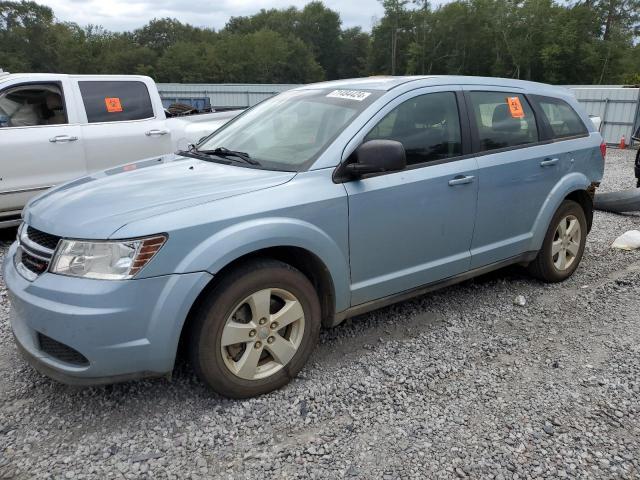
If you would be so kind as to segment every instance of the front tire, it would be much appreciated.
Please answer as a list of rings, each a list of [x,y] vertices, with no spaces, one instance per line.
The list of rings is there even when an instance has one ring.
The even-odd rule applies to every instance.
[[[588,228],[585,214],[580,204],[571,200],[565,200],[557,210],[549,226],[541,249],[536,258],[528,267],[529,272],[538,279],[548,283],[555,283],[564,281],[572,275],[578,267],[584,252]]]
[[[287,264],[274,260],[265,259],[250,261],[236,268],[225,276],[200,306],[189,334],[189,354],[194,370],[201,380],[219,394],[233,398],[247,398],[266,393],[281,387],[290,381],[303,367],[317,342],[321,321],[320,303],[314,287],[304,274]]]

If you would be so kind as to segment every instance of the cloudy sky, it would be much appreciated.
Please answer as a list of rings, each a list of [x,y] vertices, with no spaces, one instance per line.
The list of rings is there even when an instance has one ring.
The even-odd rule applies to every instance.
[[[51,7],[59,20],[76,22],[81,25],[92,24],[101,25],[108,29],[117,31],[130,30],[141,26],[153,18],[170,17],[197,26],[221,28],[230,17],[256,13],[262,8],[285,8],[291,6],[303,7],[309,0],[156,0],[37,0],[37,2]],[[370,30],[374,17],[381,17],[383,12],[380,2],[376,0],[324,0],[325,5],[339,12],[345,27],[361,26],[366,30]]]

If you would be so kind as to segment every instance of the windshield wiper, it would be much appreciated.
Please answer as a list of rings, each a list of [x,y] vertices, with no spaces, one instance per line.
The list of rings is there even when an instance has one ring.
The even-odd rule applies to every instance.
[[[228,159],[222,157],[218,159],[214,158],[210,155],[203,152],[199,152],[199,151],[192,148],[188,150],[180,150],[175,153],[182,156],[184,156],[199,159],[210,162],[221,163],[227,165],[231,164],[231,161],[227,160]]]
[[[212,150],[199,150],[195,148],[192,150],[198,153],[208,154],[212,155],[216,155],[224,158],[228,158],[230,157],[239,159],[245,163],[256,166],[261,166],[260,162],[251,158],[250,154],[243,152],[230,150],[224,147],[218,147]]]

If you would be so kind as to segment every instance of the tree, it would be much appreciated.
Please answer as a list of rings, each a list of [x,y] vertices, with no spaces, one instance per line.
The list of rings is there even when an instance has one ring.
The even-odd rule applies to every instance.
[[[627,58],[625,63],[626,67],[622,75],[622,82],[629,85],[636,85],[640,86],[640,44],[636,44],[634,48],[630,50],[627,54]]]
[[[453,0],[433,8],[428,0],[383,0],[384,14],[369,34],[358,28],[342,29],[340,15],[316,0],[301,8],[259,10],[255,15],[231,18],[222,31],[192,26],[170,18],[155,19],[131,32],[114,33],[94,25],[83,26],[57,21],[51,8],[29,1],[0,1],[0,67],[8,70],[42,72],[146,74],[167,82],[272,82],[301,83],[325,79],[354,77],[372,74],[445,74],[502,76],[562,84],[607,83],[637,83],[640,76],[638,37],[640,33],[640,0],[579,0],[569,3],[558,0]]]
[[[267,10],[262,9],[258,14],[246,17],[231,17],[224,30],[229,33],[242,34],[256,33],[262,30],[268,30],[276,32],[283,36],[294,36],[302,40],[311,51],[315,59],[321,66],[330,80],[338,77],[339,59],[336,54],[340,50],[341,21],[338,13],[326,7],[319,1],[313,1],[300,10],[294,7],[282,10],[273,9]]]
[[[137,45],[133,38],[130,34],[122,34],[118,35],[110,35],[100,40],[105,47],[100,53],[97,61],[98,65],[95,69],[103,73],[128,74],[140,74],[155,75],[158,56],[157,52],[149,47]]]
[[[260,30],[260,31],[243,35],[233,34],[224,35],[214,44],[214,54],[210,61],[212,67],[215,71],[215,81],[236,83],[241,82],[268,83],[305,83],[317,81],[323,78],[323,73],[322,69],[315,60],[309,48],[299,39],[292,36],[285,37],[278,33],[270,30]]]
[[[409,0],[382,0],[385,11],[385,15],[372,30],[372,43],[370,65],[373,73],[380,73],[403,74],[406,70],[408,57],[407,53],[412,40],[413,24],[411,17],[411,13],[407,7]]]
[[[370,53],[370,36],[366,33],[362,31],[360,27],[356,27],[345,30],[343,30],[340,37],[340,45],[339,54],[337,55],[338,61],[336,78],[350,78],[366,76],[368,73],[368,60]]]
[[[133,38],[136,43],[141,46],[146,47],[158,53],[162,52],[171,46],[179,42],[196,42],[211,41],[215,40],[215,32],[212,30],[205,30],[182,23],[176,19],[166,18],[161,19],[153,19],[148,24],[133,32]]]
[[[258,13],[251,16],[237,17],[232,17],[227,23],[224,29],[227,33],[242,34],[254,33],[261,30],[269,30],[280,33],[282,35],[293,34],[296,30],[300,13],[298,9],[294,7],[284,9],[268,9],[270,10],[261,9]]]
[[[56,71],[55,61],[56,57],[55,52],[50,42],[50,35],[54,25],[53,11],[49,8],[30,1],[15,2],[9,1],[0,1],[0,65],[8,70],[21,71]]]
[[[338,72],[339,58],[337,54],[340,49],[341,22],[339,14],[324,6],[322,2],[318,1],[313,1],[305,6],[298,16],[295,33],[309,48],[313,54],[316,60],[324,70],[328,79],[334,79],[338,77]]]
[[[156,72],[157,81],[164,82],[191,83],[205,83],[215,81],[215,73],[212,68],[212,59],[215,55],[214,48],[212,45],[205,43],[183,42],[177,42],[166,49],[157,63]]]

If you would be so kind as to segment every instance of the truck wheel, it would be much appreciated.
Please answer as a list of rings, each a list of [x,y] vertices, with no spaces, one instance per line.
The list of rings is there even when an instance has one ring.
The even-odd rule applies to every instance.
[[[545,282],[554,283],[564,281],[574,273],[582,258],[586,242],[587,230],[586,218],[582,207],[576,202],[566,199],[557,210],[548,228],[542,247],[534,261],[528,267],[530,273],[535,277]]]
[[[246,398],[266,393],[283,386],[302,369],[317,342],[321,321],[320,305],[316,291],[305,275],[289,265],[275,260],[265,259],[247,262],[227,274],[199,307],[188,337],[189,354],[194,369],[199,378],[219,394],[234,398]]]

